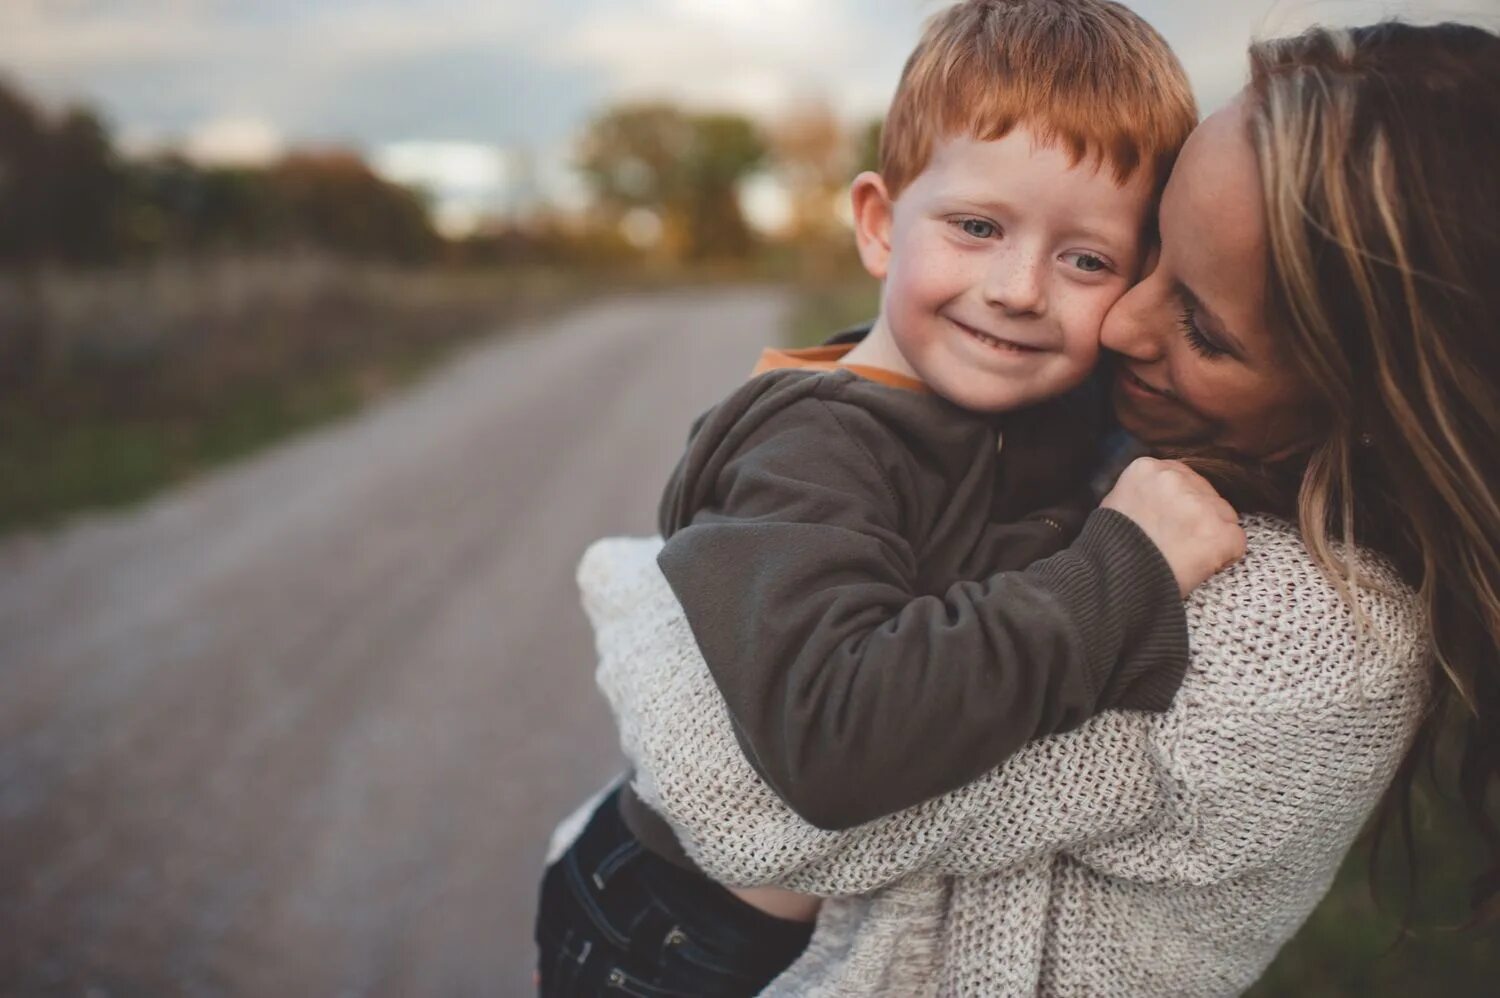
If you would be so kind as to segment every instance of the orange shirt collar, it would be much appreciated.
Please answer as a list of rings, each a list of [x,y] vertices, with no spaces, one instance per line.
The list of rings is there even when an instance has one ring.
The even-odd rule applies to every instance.
[[[932,390],[920,380],[886,370],[865,365],[843,363],[842,358],[853,349],[854,343],[800,349],[765,348],[750,376],[754,377],[771,370],[796,369],[825,371],[848,370],[861,377],[891,387],[928,394]]]

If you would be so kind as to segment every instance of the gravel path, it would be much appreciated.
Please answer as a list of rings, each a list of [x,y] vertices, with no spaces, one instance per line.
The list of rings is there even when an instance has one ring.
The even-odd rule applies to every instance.
[[[659,487],[676,459],[690,419],[740,379],[780,326],[785,301],[774,291],[729,291],[612,299],[535,330],[504,335],[469,352],[407,395],[130,512],[0,544],[0,995],[521,995],[529,993],[531,909],[545,835],[556,819],[619,768],[614,730],[592,683],[592,649],[571,576],[587,541],[608,532],[651,532]]]

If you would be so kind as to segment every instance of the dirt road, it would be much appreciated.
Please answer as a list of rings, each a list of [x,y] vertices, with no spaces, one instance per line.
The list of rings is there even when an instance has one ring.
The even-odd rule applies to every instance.
[[[588,541],[607,532],[651,532],[656,497],[694,415],[746,373],[758,347],[778,332],[783,301],[774,292],[739,291],[618,299],[477,348],[406,396],[122,516],[84,522],[55,535],[0,543],[0,994],[313,996],[527,994],[531,905],[545,835],[557,818],[619,768],[614,731],[592,684],[591,642],[572,584],[573,563]]]

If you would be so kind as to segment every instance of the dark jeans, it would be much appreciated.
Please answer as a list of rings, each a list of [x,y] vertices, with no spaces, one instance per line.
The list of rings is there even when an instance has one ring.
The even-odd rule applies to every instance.
[[[711,998],[755,995],[792,963],[807,945],[814,925],[781,919],[761,912],[703,876],[681,868],[646,850],[628,829],[618,811],[618,791],[604,799],[577,840],[544,874],[535,931],[542,997],[617,995]]]

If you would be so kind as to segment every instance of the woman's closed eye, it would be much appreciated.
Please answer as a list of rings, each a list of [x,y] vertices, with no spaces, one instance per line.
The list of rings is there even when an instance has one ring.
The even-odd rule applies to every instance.
[[[1196,320],[1196,311],[1191,303],[1183,302],[1180,309],[1179,324],[1191,348],[1207,359],[1215,359],[1228,355],[1230,351],[1216,343],[1203,333]]]

